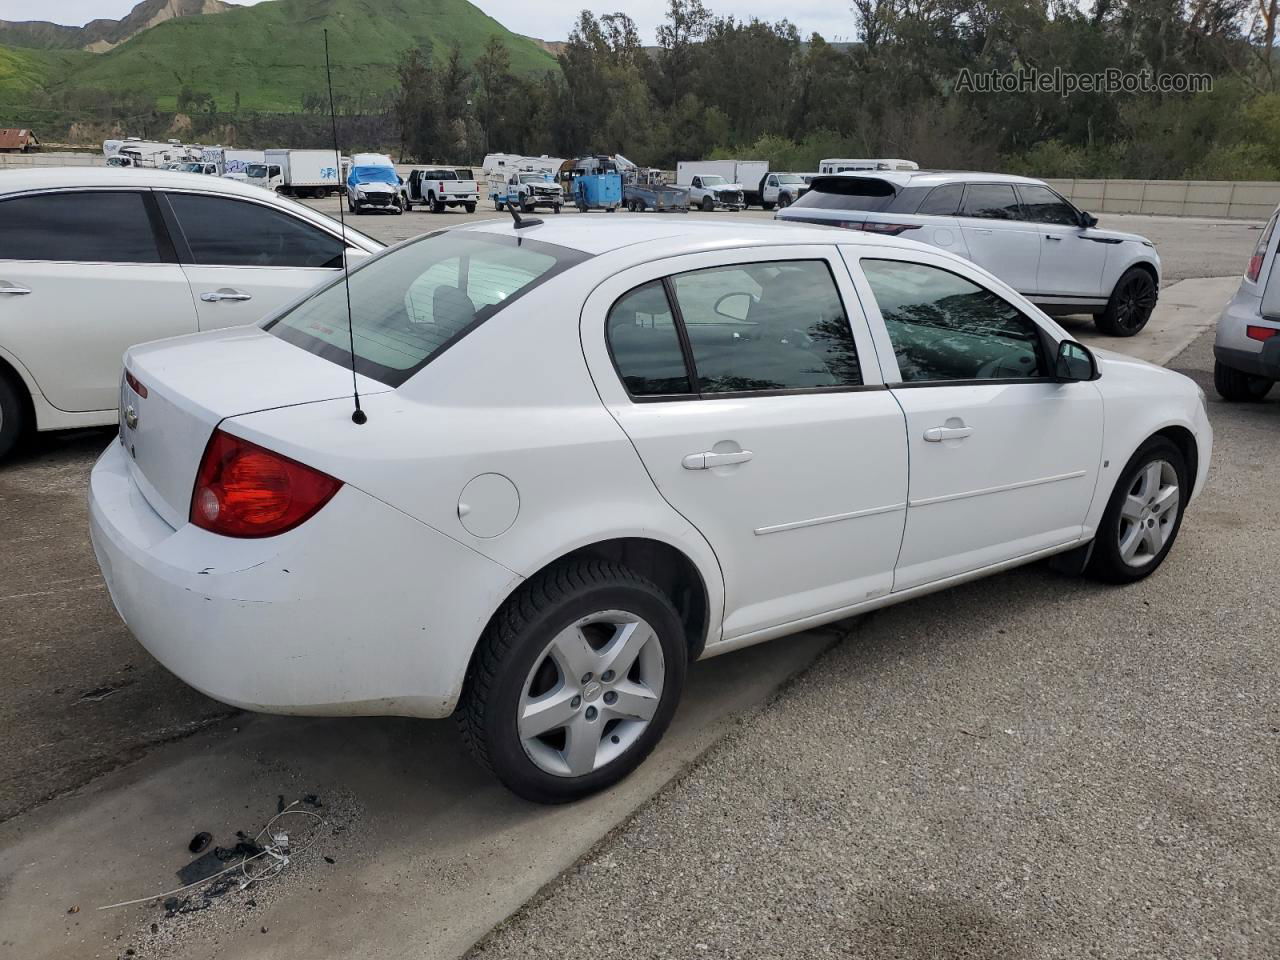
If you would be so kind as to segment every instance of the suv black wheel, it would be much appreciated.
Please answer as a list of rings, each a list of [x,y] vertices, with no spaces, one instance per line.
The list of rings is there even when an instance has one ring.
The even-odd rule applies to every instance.
[[[559,564],[535,576],[518,590],[495,615],[473,655],[456,715],[463,737],[477,758],[517,795],[542,804],[568,802],[614,785],[638,766],[663,736],[680,698],[687,669],[687,645],[680,619],[667,596],[654,584],[625,567],[607,561],[587,560]]]
[[[1232,402],[1256,402],[1262,400],[1268,393],[1276,381],[1267,378],[1248,374],[1225,365],[1220,361],[1215,360],[1214,375],[1215,389],[1223,399]]]
[[[1103,580],[1115,583],[1127,583],[1143,579],[1158,568],[1173,545],[1179,531],[1186,500],[1190,495],[1195,478],[1189,476],[1187,463],[1180,449],[1167,437],[1157,436],[1147,440],[1127,463],[1106,507],[1094,544],[1088,572]]]
[[[1118,280],[1103,312],[1095,317],[1095,324],[1100,331],[1111,336],[1129,337],[1135,335],[1146,325],[1157,302],[1158,292],[1155,280],[1147,270],[1141,267],[1131,267]]]

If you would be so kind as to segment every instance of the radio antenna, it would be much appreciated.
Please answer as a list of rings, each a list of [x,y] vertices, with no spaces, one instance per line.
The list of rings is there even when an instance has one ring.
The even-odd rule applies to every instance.
[[[346,299],[354,408],[351,418],[352,422],[362,426],[368,419],[361,407],[358,385],[349,274],[347,237],[345,229],[344,202],[339,202],[339,218],[344,249],[342,254],[343,266],[343,280]],[[325,62],[331,120],[332,136],[336,168],[341,180],[341,156],[337,131],[330,58],[328,32],[327,27],[323,32],[324,36]]]

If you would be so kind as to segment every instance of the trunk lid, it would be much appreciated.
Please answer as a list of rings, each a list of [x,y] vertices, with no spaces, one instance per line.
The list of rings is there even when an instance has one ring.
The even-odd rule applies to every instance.
[[[256,327],[239,327],[150,343],[131,348],[125,355],[126,376],[121,379],[119,440],[129,454],[131,476],[153,509],[175,530],[187,522],[195,476],[211,433],[223,419],[242,414],[351,396],[351,371],[280,339]],[[358,384],[362,395],[389,391],[390,387],[361,376]]]

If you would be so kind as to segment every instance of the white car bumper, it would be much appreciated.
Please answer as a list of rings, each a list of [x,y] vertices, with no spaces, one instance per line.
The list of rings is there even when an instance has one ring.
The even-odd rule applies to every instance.
[[[90,489],[91,540],[112,600],[135,637],[159,662],[194,688],[225,703],[255,711],[323,715],[391,715],[442,717],[453,711],[474,645],[491,614],[520,579],[515,574],[435,530],[348,485],[308,522],[281,536],[254,540],[220,537],[186,523],[175,531],[153,510],[129,475],[126,451],[114,442],[93,467]]]

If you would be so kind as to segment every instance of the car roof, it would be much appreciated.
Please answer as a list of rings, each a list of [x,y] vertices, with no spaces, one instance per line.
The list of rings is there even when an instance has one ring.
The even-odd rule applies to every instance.
[[[970,182],[1044,185],[1044,181],[1038,179],[1014,175],[973,171],[881,171],[865,170],[826,174],[820,174],[821,177],[870,179],[879,179],[900,187],[909,186],[927,187],[952,183],[966,183]]]
[[[843,244],[868,242],[873,235],[852,232],[838,228],[770,220],[714,219],[672,214],[619,217],[590,213],[544,219],[541,224],[516,230],[512,219],[506,218],[481,221],[459,226],[456,230],[529,238],[597,255],[645,244],[647,257],[736,247],[797,244]],[[937,248],[898,238],[875,236],[874,241],[880,245],[939,252]]]
[[[262,198],[263,188],[231,179],[187,172],[141,167],[114,167],[60,166],[54,167],[14,168],[0,171],[0,193],[61,187],[183,187],[198,188],[205,192]]]
[[[149,168],[132,168],[60,166],[0,170],[0,196],[35,190],[113,188],[167,188],[192,190],[204,193],[244,197],[287,209],[304,218],[324,225],[333,232],[341,228],[339,222],[318,210],[276,194],[262,187],[228,178],[204,174]],[[347,225],[345,232],[348,240],[372,253],[385,245]]]

